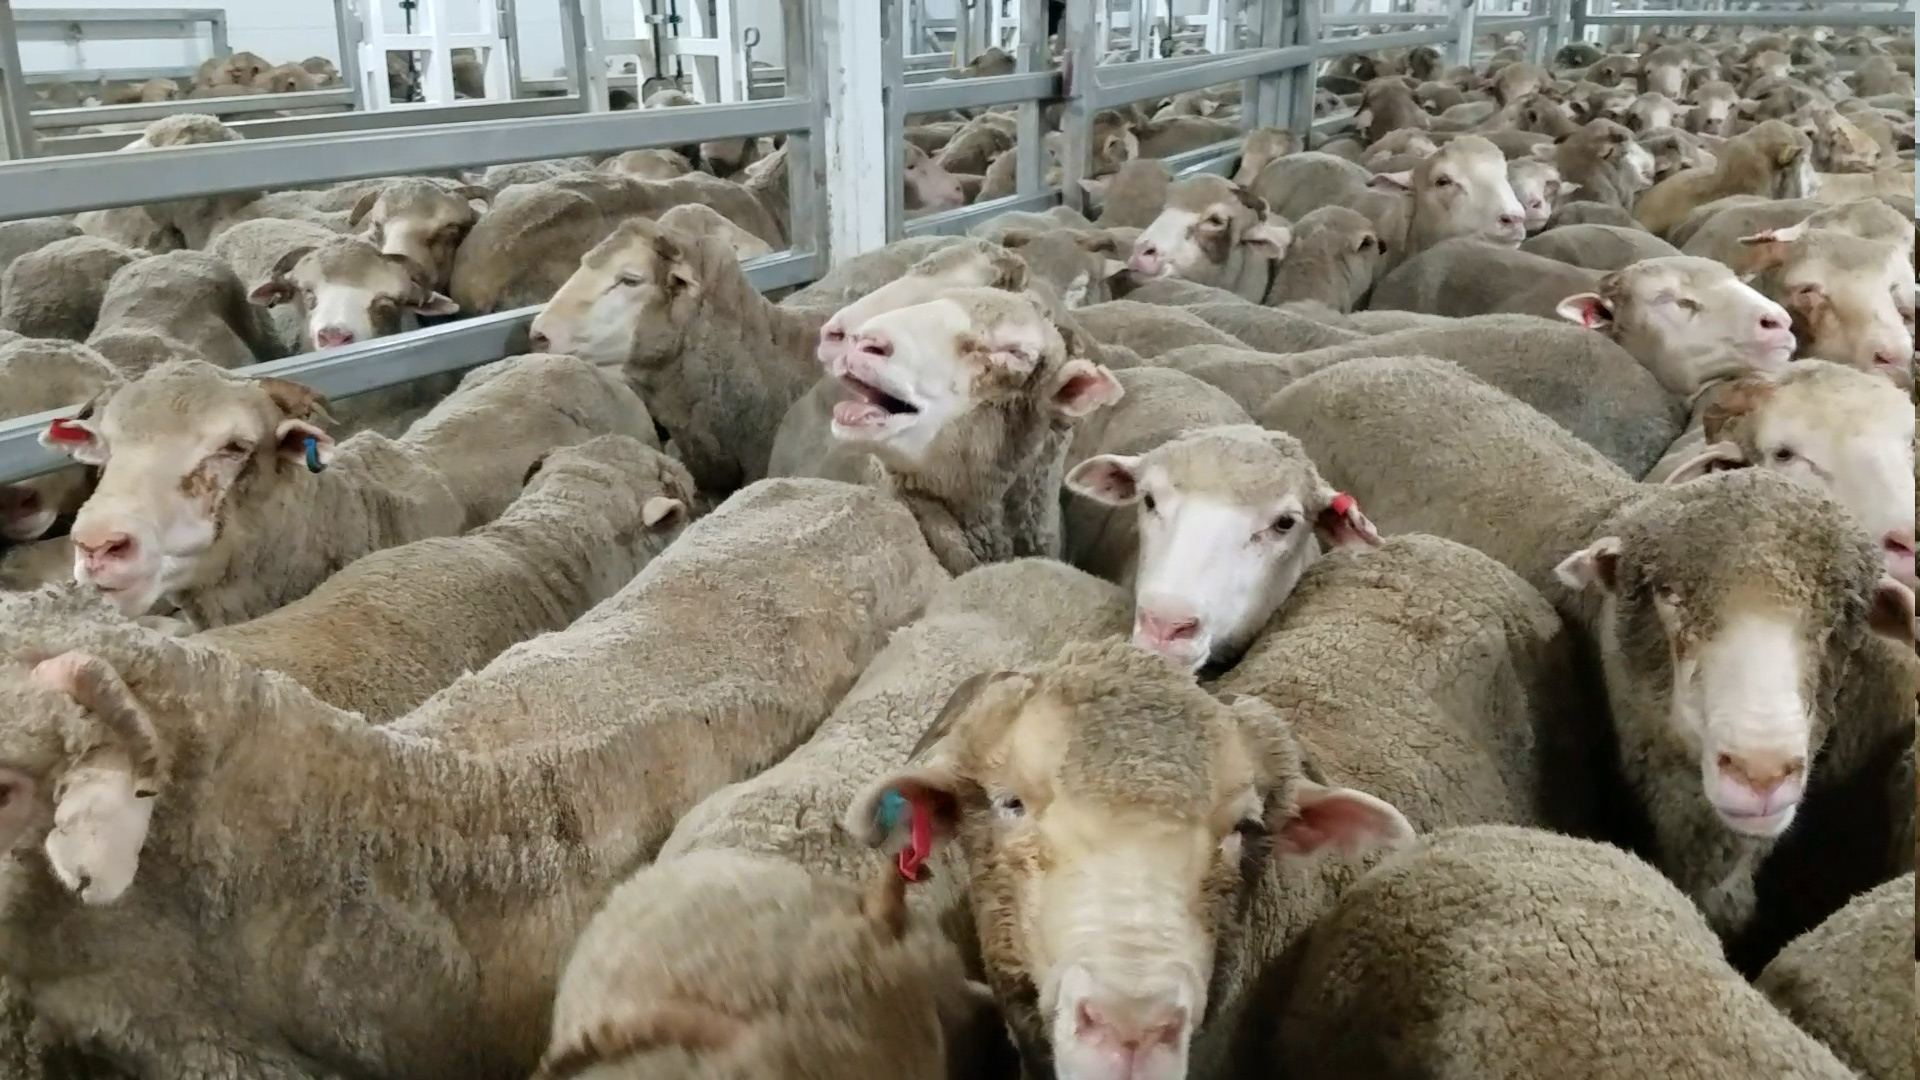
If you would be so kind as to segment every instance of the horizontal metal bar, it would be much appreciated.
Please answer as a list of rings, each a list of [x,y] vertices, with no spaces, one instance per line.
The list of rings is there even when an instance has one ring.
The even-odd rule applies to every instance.
[[[1784,26],[1867,26],[1912,27],[1914,17],[1912,12],[1892,10],[1862,11],[1817,10],[1813,11],[1749,11],[1715,12],[1697,11],[1590,14],[1583,17],[1587,25],[1635,24],[1640,25],[1735,25],[1761,27]]]
[[[1454,43],[1458,38],[1458,32],[1453,27],[1433,30],[1405,31],[1386,34],[1364,34],[1353,37],[1323,40],[1313,49],[1318,57],[1325,58],[1360,52]]]
[[[274,376],[300,382],[332,398],[342,398],[435,375],[470,368],[526,350],[526,328],[542,308],[534,306],[446,324],[353,345],[242,368],[238,373],[256,377]],[[0,482],[17,481],[71,464],[70,458],[39,445],[38,435],[52,419],[72,413],[72,406],[0,423]],[[821,261],[812,254],[783,253],[754,260],[743,267],[750,282],[762,292],[810,281],[821,275]]]
[[[518,120],[490,120],[465,124],[210,144],[174,149],[35,159],[0,166],[0,203],[11,217],[49,216],[99,208],[252,190],[313,186],[322,183],[522,161],[805,130],[813,114],[807,101],[783,101],[563,116],[533,126]]]
[[[1176,179],[1203,173],[1213,173],[1219,175],[1230,175],[1243,149],[1244,139],[1235,138],[1167,157],[1163,160]]]
[[[1102,74],[1117,72],[1115,67],[1096,69],[1094,83],[1085,95],[1091,108],[1100,109],[1142,100],[1169,97],[1188,91],[1241,81],[1312,64],[1317,56],[1311,46],[1291,46],[1232,53],[1212,61],[1142,78],[1108,81]]]
[[[332,89],[316,91],[168,101],[119,105],[35,110],[32,124],[37,130],[123,123],[143,123],[175,114],[194,113],[218,116],[312,108],[350,106],[355,101],[352,89]]]
[[[36,86],[64,82],[76,84],[107,81],[140,82],[155,78],[192,78],[198,67],[187,65],[134,68],[99,68],[69,69],[23,73],[26,83]]]
[[[1435,25],[1449,23],[1451,16],[1444,13],[1415,13],[1396,12],[1388,13],[1327,14],[1321,17],[1321,26],[1338,27],[1384,25],[1390,26],[1405,25]]]
[[[907,220],[904,226],[906,236],[939,235],[962,235],[975,226],[1009,212],[1022,211],[1043,211],[1060,203],[1060,192],[1056,188],[1029,196],[1014,195]]]
[[[907,86],[905,93],[907,113],[942,112],[951,110],[983,108],[1058,97],[1061,91],[1059,71],[1052,70],[972,79],[953,79]]]
[[[1555,18],[1551,15],[1532,16],[1490,17],[1477,19],[1476,26],[1476,34],[1508,33],[1553,25]]]
[[[222,9],[50,8],[16,7],[13,11],[13,19],[17,25],[56,23],[135,23],[158,22],[219,22],[225,20],[225,13]]]

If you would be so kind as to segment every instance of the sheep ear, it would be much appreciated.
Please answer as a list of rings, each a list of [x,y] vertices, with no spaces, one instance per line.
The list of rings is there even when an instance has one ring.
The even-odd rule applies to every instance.
[[[1128,271],[1128,263],[1118,260],[1109,258],[1103,260],[1102,279],[1109,279]]]
[[[295,297],[296,290],[294,286],[283,278],[276,277],[253,288],[248,294],[248,301],[256,306],[273,307],[290,301]]]
[[[323,429],[304,420],[286,419],[278,425],[276,433],[278,442],[277,451],[279,458],[290,462],[302,463],[312,472],[320,472],[330,465],[335,455],[336,445],[332,437]]]
[[[960,797],[964,782],[944,760],[926,765],[906,766],[873,782],[853,799],[842,824],[849,834],[869,846],[899,849],[910,860],[923,862],[956,834],[960,815]],[[916,835],[924,832],[927,843],[924,851],[917,846]]]
[[[358,226],[378,202],[381,192],[376,190],[365,194],[358,199],[350,211],[347,221],[349,227]]]
[[[1399,810],[1384,800],[1352,788],[1332,788],[1301,777],[1292,785],[1293,807],[1272,829],[1275,853],[1282,858],[1308,856],[1330,850],[1349,855],[1380,849],[1404,848],[1416,839],[1413,827]]]
[[[1360,129],[1364,129],[1370,126],[1373,121],[1373,114],[1370,108],[1364,109],[1354,115],[1351,120],[1354,127]]]
[[[1269,215],[1261,222],[1246,230],[1242,235],[1243,243],[1258,250],[1265,256],[1276,261],[1285,259],[1293,238],[1292,230],[1283,220]]]
[[[1110,506],[1126,506],[1138,501],[1140,494],[1138,483],[1142,457],[1105,454],[1087,458],[1067,473],[1063,485],[1067,490]]]
[[[96,426],[87,419],[74,418],[52,420],[38,437],[42,445],[66,453],[76,461],[86,465],[103,466],[107,463],[109,455],[108,449]]]
[[[1613,313],[1605,298],[1596,293],[1580,293],[1562,300],[1556,307],[1556,313],[1568,321],[1588,328],[1599,329],[1612,325]]]
[[[254,380],[287,418],[308,420],[316,423],[329,424],[334,422],[326,410],[326,399],[323,394],[301,383],[274,377],[262,377]]]
[[[1413,189],[1412,170],[1397,172],[1376,174],[1368,185],[1374,190],[1395,194],[1410,194]]]
[[[1333,549],[1366,550],[1378,547],[1383,541],[1374,525],[1361,510],[1357,500],[1350,495],[1328,491],[1326,495],[1326,506],[1316,517],[1315,530],[1323,542]]]
[[[682,500],[666,496],[655,496],[648,499],[642,506],[642,522],[648,528],[655,528],[674,519],[684,520],[686,513],[686,505]]]
[[[1703,452],[1686,461],[1675,469],[1665,481],[1668,485],[1684,483],[1716,472],[1742,468],[1750,465],[1739,445],[1731,442],[1720,442],[1711,445]]]
[[[1806,228],[1806,221],[1782,228],[1765,230],[1753,235],[1739,238],[1739,244],[1751,249],[1737,270],[1747,273],[1753,273],[1781,265],[1785,262],[1789,246],[1801,238]]]
[[[1619,538],[1610,536],[1598,539],[1593,544],[1570,555],[1555,567],[1554,574],[1561,583],[1576,591],[1584,591],[1597,585],[1606,591],[1613,592],[1619,587],[1619,566],[1622,544]]]
[[[1889,576],[1883,576],[1876,585],[1871,600],[1868,622],[1874,632],[1910,649],[1914,644],[1915,599],[1912,590],[1905,584]]]
[[[1109,369],[1088,359],[1076,357],[1069,360],[1062,366],[1049,399],[1052,407],[1057,413],[1070,418],[1082,418],[1101,408],[1118,402],[1124,394],[1124,388]]]
[[[459,307],[457,303],[444,294],[434,291],[429,293],[423,302],[410,306],[410,310],[420,315],[433,316],[448,316],[458,313]]]
[[[1105,179],[1083,178],[1079,183],[1087,196],[1097,201],[1105,198],[1109,182]]]
[[[1580,189],[1582,186],[1581,182],[1562,180],[1558,182],[1558,197],[1563,199]]]

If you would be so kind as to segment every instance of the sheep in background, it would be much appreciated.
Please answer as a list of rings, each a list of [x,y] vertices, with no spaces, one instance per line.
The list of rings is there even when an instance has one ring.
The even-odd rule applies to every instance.
[[[368,239],[383,253],[405,257],[425,271],[427,288],[444,294],[450,287],[456,251],[479,219],[482,211],[473,204],[491,202],[491,190],[473,185],[451,185],[422,178],[398,178],[362,195],[350,209],[347,225],[363,228]]]
[[[1877,1080],[1912,1080],[1916,1073],[1912,1030],[1915,984],[1910,958],[1914,955],[1915,877],[1911,871],[1861,896],[1783,950],[1766,969],[1755,985],[1806,1031],[1821,1040],[1845,1062]]]
[[[0,748],[9,795],[5,847],[51,849],[50,858],[17,861],[0,917],[0,966],[32,972],[37,1027],[147,1075],[311,1075],[527,1077],[548,1042],[551,1003],[565,957],[605,896],[653,855],[680,815],[716,788],[751,775],[805,739],[894,631],[921,611],[941,575],[909,515],[872,491],[827,482],[777,481],[740,494],[694,526],[625,588],[566,629],[516,646],[387,727],[324,705],[285,676],[256,672],[213,648],[138,629],[77,588],[0,596],[0,653],[6,656]]]
[[[366,239],[328,234],[304,223],[265,219],[236,226],[214,242],[210,252],[228,260],[247,285],[250,302],[272,309],[277,346],[287,355],[342,346],[417,329],[419,317],[447,316],[459,310],[450,299],[432,287],[429,270],[406,257],[386,254]]]
[[[8,420],[85,404],[122,380],[113,365],[88,346],[59,339],[18,338],[0,344],[0,417]],[[77,512],[94,490],[94,470],[87,466],[75,466],[0,486],[0,540],[18,544],[45,536],[61,519]],[[34,560],[37,565],[45,565],[45,557]]]
[[[1165,207],[1139,235],[1128,260],[1129,269],[1144,280],[1170,275],[1217,287],[1256,303],[1266,303],[1277,267],[1286,257],[1294,235],[1290,225],[1270,212],[1266,200],[1224,178],[1203,174],[1181,179],[1168,189]]]
[[[93,332],[107,287],[117,271],[147,254],[107,240],[85,235],[50,243],[13,260],[0,277],[0,328],[31,337],[84,341]]]
[[[1292,988],[1276,1024],[1259,1033],[1261,1060],[1285,1060],[1290,1075],[1309,1080],[1356,1076],[1450,1080],[1524,1080],[1549,1075],[1575,1080],[1610,1080],[1630,1076],[1709,1080],[1742,1075],[1844,1080],[1855,1075],[1809,1035],[1795,1027],[1725,963],[1712,930],[1685,897],[1650,867],[1613,847],[1527,829],[1484,826],[1440,832],[1389,858],[1350,888],[1316,926],[1285,978]]]
[[[131,331],[145,331],[176,342],[185,354],[223,368],[241,367],[282,356],[264,314],[248,304],[247,289],[226,262],[208,253],[181,251],[139,259],[119,269],[108,282],[88,343],[97,345],[101,338]]]
[[[371,553],[352,562],[308,595],[261,617],[203,633],[197,640],[220,648],[256,668],[286,673],[329,704],[381,723],[399,717],[465,672],[478,670],[508,647],[542,633],[560,631],[622,587],[667,546],[691,517],[695,486],[681,465],[626,435],[604,435],[575,446],[559,446],[535,464],[524,493],[497,518],[459,536],[433,537]]]
[[[59,217],[42,217],[0,222],[0,273],[4,273],[6,267],[21,256],[56,242],[80,236],[84,231],[73,221]],[[125,246],[139,247],[138,243]]]
[[[1591,223],[1558,225],[1532,237],[1522,243],[1520,250],[1590,270],[1615,271],[1644,260],[1677,256],[1682,253],[1670,244],[1641,229]]]

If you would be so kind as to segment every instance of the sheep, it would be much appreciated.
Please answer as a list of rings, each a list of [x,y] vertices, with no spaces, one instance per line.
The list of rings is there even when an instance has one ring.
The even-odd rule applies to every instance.
[[[1083,187],[1101,208],[1098,223],[1101,227],[1127,227],[1145,229],[1158,217],[1167,204],[1173,180],[1171,171],[1161,159],[1141,158],[1129,161],[1107,178],[1082,180]]]
[[[74,221],[58,217],[43,217],[0,222],[0,274],[21,256],[56,242],[81,236],[83,231]]]
[[[1113,508],[1139,506],[1135,527],[1135,553],[1119,579],[1135,586],[1136,606],[1133,639],[1137,645],[1193,669],[1236,661],[1326,546],[1333,548],[1372,548],[1381,540],[1358,506],[1326,484],[1293,437],[1242,423],[1190,428],[1135,455],[1107,452],[1084,457],[1065,477],[1066,490]]]
[[[1171,349],[1200,344],[1241,347],[1246,344],[1191,311],[1123,299],[1082,308],[1074,313],[1075,324],[1092,338],[1103,343],[1124,346],[1143,357],[1152,357]]]
[[[1913,565],[1914,509],[1908,483],[1913,478],[1914,411],[1907,395],[1883,379],[1840,365],[1812,359],[1792,364],[1782,373],[1749,375],[1723,383],[1701,411],[1696,442],[1683,450],[1679,447],[1645,476],[1648,482],[1682,483],[1714,471],[1751,467],[1772,470],[1827,493],[1848,509],[1886,551],[1888,573],[1912,588],[1919,587]]]
[[[371,553],[353,562],[302,599],[252,620],[205,632],[197,637],[257,669],[283,672],[331,705],[382,723],[404,715],[464,672],[478,670],[512,644],[564,628],[625,585],[678,534],[690,518],[695,486],[682,466],[629,436],[615,434],[555,448],[534,465],[524,493],[496,519],[461,536],[433,537]]]
[[[1711,930],[1688,899],[1644,863],[1613,847],[1531,829],[1486,825],[1442,831],[1385,860],[1346,891],[1314,927],[1286,981],[1277,1020],[1260,1033],[1262,1060],[1283,1060],[1303,1080],[1350,1076],[1504,1080],[1551,1075],[1580,1080],[1635,1076],[1704,1080],[1743,1075],[1841,1079],[1855,1075],[1820,1044],[1784,1017],[1727,965]]]
[[[777,1076],[808,1080],[941,1080],[970,1066],[993,1012],[967,978],[959,955],[935,925],[906,912],[898,871],[883,868],[864,892],[782,860],[712,852],[649,867],[619,886],[587,927],[561,975],[550,1044],[535,1075],[538,1080],[566,1077],[639,1077]],[[695,929],[725,926],[717,938]]]
[[[1266,303],[1273,278],[1293,239],[1289,224],[1270,215],[1266,202],[1246,189],[1222,177],[1202,174],[1179,180],[1168,189],[1165,208],[1136,238],[1127,267],[1145,280],[1170,275],[1221,288],[1256,303]]]
[[[1015,147],[1016,129],[996,115],[989,113],[975,118],[957,131],[945,145],[934,151],[934,160],[942,169],[955,174],[984,175],[995,158]]]
[[[1638,262],[1681,255],[1679,249],[1641,229],[1602,224],[1572,224],[1550,229],[1523,242],[1519,250],[1586,269],[1605,272],[1619,270]]]
[[[943,565],[953,573],[1009,558],[1060,553],[1059,484],[1070,432],[1084,417],[1119,400],[1124,391],[1110,369],[1069,348],[1059,331],[1030,298],[998,289],[956,289],[939,298],[879,314],[863,322],[827,368],[855,397],[833,407],[832,437],[874,454],[873,481],[910,507]]]
[[[705,233],[683,234],[640,217],[624,222],[580,260],[578,268],[533,321],[530,338],[535,349],[577,355],[603,367],[623,371],[704,491],[720,495],[766,476],[776,432],[785,413],[820,377],[812,356],[825,314],[774,304],[751,287],[726,241]]]
[[[968,238],[948,235],[928,235],[897,241],[875,250],[854,256],[836,265],[818,280],[788,296],[781,302],[782,306],[799,309],[823,308],[835,310],[897,279],[922,260],[940,251],[966,244]]]
[[[1750,194],[1778,198],[1798,198],[1812,195],[1818,186],[1812,170],[1810,141],[1805,134],[1783,121],[1769,120],[1726,142],[1716,151],[1717,163],[1713,169],[1694,169],[1666,178],[1644,192],[1633,205],[1634,217],[1651,232],[1661,236],[1682,223],[1695,207],[1729,195]]]
[[[744,229],[706,205],[694,203],[675,206],[656,218],[660,227],[688,235],[705,234],[717,236],[733,250],[737,259],[743,261],[772,254],[773,249],[767,242]]]
[[[1275,160],[1298,152],[1304,148],[1299,137],[1290,130],[1283,128],[1260,127],[1249,131],[1243,143],[1241,154],[1231,179],[1244,186],[1250,186],[1258,175]]]
[[[1912,194],[1915,184],[1915,172],[1911,167],[1882,169],[1868,174],[1845,174],[1823,173],[1818,176],[1816,198],[1830,205],[1872,197],[1898,197]]]
[[[972,675],[1043,661],[1071,641],[1097,641],[1126,632],[1130,606],[1122,589],[1051,560],[1031,558],[979,567],[938,588],[923,617],[896,634],[808,742],[763,774],[715,792],[681,819],[659,853],[663,862],[721,850],[784,858],[846,882],[862,881],[881,860],[839,825],[842,812],[871,776],[902,767],[938,726],[940,708]],[[913,890],[913,906],[948,924],[965,911],[965,874],[956,863],[937,859],[930,886]]]
[[[1568,184],[1560,178],[1557,166],[1549,162],[1534,158],[1520,158],[1508,162],[1509,183],[1525,212],[1525,223],[1528,234],[1537,234],[1545,227]]]
[[[429,270],[406,257],[387,254],[366,238],[337,235],[303,222],[264,219],[236,224],[214,240],[208,251],[231,264],[248,290],[249,301],[272,310],[274,346],[287,355],[352,344],[417,329],[419,316],[446,316],[459,310],[452,300],[432,287]]]
[[[760,144],[756,138],[736,138],[707,141],[677,148],[680,154],[713,176],[726,177],[740,172],[760,160]],[[697,106],[703,103],[683,91],[672,89],[655,92],[646,98],[644,105],[648,109]]]
[[[145,252],[99,238],[84,235],[47,244],[14,259],[0,276],[0,328],[26,336],[84,341],[94,328],[108,283],[121,268],[144,256]]]
[[[194,351],[179,340],[137,324],[90,335],[87,345],[114,366],[123,376],[132,379],[163,362],[199,359]]]
[[[406,257],[424,270],[430,289],[443,293],[450,288],[456,251],[481,216],[474,203],[489,203],[492,196],[488,189],[470,185],[448,186],[423,178],[400,178],[385,183],[361,196],[350,209],[347,225],[364,229],[368,239],[383,253]]]
[[[1816,200],[1726,200],[1703,207],[1675,236],[1684,235],[1682,251],[1686,254],[1712,258],[1738,268],[1748,265],[1751,246],[1745,238],[1792,226],[1843,232],[1862,238],[1898,243],[1905,237],[1910,248],[1914,229],[1910,220],[1884,201],[1874,198],[1827,206]]]
[[[639,217],[653,217],[679,204],[698,202],[711,206],[777,250],[787,246],[785,229],[746,186],[696,173],[669,181],[650,181],[606,173],[582,173],[502,192],[456,252],[449,294],[465,311],[479,314],[549,301],[579,266],[580,260],[624,223]]]
[[[79,405],[120,381],[120,374],[108,361],[86,345],[55,339],[22,338],[0,343],[0,416],[12,419]],[[94,489],[91,469],[78,465],[0,486],[0,540],[15,544],[42,538],[61,520],[78,511]]]
[[[904,208],[910,211],[929,213],[953,209],[966,204],[966,196],[958,179],[918,147],[908,143],[904,149],[904,164],[902,174]]]
[[[660,180],[674,179],[694,171],[693,165],[687,158],[675,151],[661,148],[626,151],[604,160],[595,168],[599,171],[627,175],[643,179]]]
[[[1337,205],[1313,210],[1295,223],[1287,254],[1276,269],[1266,300],[1270,305],[1317,300],[1337,312],[1351,312],[1371,291],[1384,260],[1384,249],[1372,221],[1356,211]]]
[[[1578,186],[1568,192],[1569,206],[1590,201],[1627,210],[1634,206],[1637,197],[1653,183],[1656,166],[1652,154],[1640,145],[1628,129],[1610,120],[1596,118],[1548,149],[1535,152],[1552,159],[1564,182]]]
[[[1557,207],[1549,219],[1546,232],[1565,227],[1590,224],[1604,225],[1639,232],[1646,231],[1626,210],[1617,205],[1587,201],[1567,201]]]
[[[1068,474],[1095,455],[1140,455],[1191,430],[1251,422],[1247,411],[1221,390],[1182,371],[1156,366],[1144,366],[1116,371],[1116,378],[1125,392],[1119,402],[1088,417],[1075,432],[1066,455]],[[1109,507],[1097,499],[1073,497],[1070,486],[1062,495],[1062,559],[1105,580],[1124,582],[1136,555],[1137,541],[1133,510]]]
[[[1353,124],[1369,144],[1376,143],[1392,132],[1403,130],[1425,130],[1431,126],[1431,118],[1413,97],[1413,84],[1397,76],[1372,79],[1362,91],[1360,109],[1352,118]]]
[[[8,658],[4,742],[10,806],[7,849],[52,848],[51,859],[14,862],[0,939],[0,969],[31,976],[36,1025],[56,1038],[151,1076],[313,1075],[527,1077],[546,1046],[550,1006],[565,956],[605,896],[656,852],[675,820],[714,789],[753,774],[803,741],[896,629],[915,617],[942,576],[907,513],[872,492],[827,482],[781,481],[756,486],[697,523],[625,588],[564,630],[515,646],[389,726],[326,706],[286,676],[257,672],[212,647],[135,628],[79,589],[0,597],[0,646]]]
[[[1842,689],[1865,700],[1894,677],[1877,639],[1912,639],[1912,592],[1886,574],[1882,552],[1837,503],[1792,481],[1748,468],[1671,486],[1640,484],[1536,411],[1444,362],[1407,356],[1352,360],[1300,379],[1281,391],[1256,414],[1257,421],[1297,436],[1329,482],[1355,495],[1384,532],[1428,532],[1471,544],[1513,569],[1547,596],[1590,642],[1590,661],[1603,671],[1625,783],[1649,821],[1654,860],[1724,933],[1739,929],[1755,915],[1754,870],[1797,814],[1821,743],[1864,741],[1897,722],[1877,705],[1850,716],[1844,739],[1829,740],[1827,706]],[[1823,767],[1835,782],[1856,765],[1829,756]],[[1670,666],[1682,640],[1684,666],[1676,676]]]
[[[868,843],[890,843],[898,831],[874,816],[884,794],[892,791],[933,820],[935,840],[959,839],[986,970],[1029,1072],[1079,1075],[1106,1047],[1138,1042],[1142,1075],[1240,1075],[1228,1060],[1242,1023],[1258,1014],[1250,999],[1257,980],[1358,867],[1352,860],[1301,858],[1336,849],[1354,857],[1412,840],[1410,817],[1378,797],[1338,784],[1369,765],[1346,738],[1285,720],[1275,706],[1251,694],[1209,694],[1173,665],[1124,641],[1069,646],[1051,661],[979,679],[955,695],[914,760],[873,778],[846,811],[846,829]],[[1347,670],[1353,647],[1391,657],[1378,677],[1410,672],[1379,705],[1358,712],[1342,703],[1315,711],[1336,726],[1383,711],[1405,719],[1407,739],[1428,751],[1446,738],[1451,767],[1438,771],[1409,746],[1375,776],[1404,782],[1428,822],[1528,819],[1535,788],[1509,732],[1486,739],[1474,703],[1501,703],[1503,719],[1545,725],[1559,621],[1536,593],[1482,556],[1443,541],[1408,537],[1359,558],[1334,556],[1315,564],[1286,612],[1312,611],[1290,636],[1329,672]],[[1402,630],[1409,602],[1423,614],[1418,658],[1402,659],[1415,642]],[[1311,687],[1305,664],[1292,677]]]
[[[54,422],[41,436],[42,442],[102,471],[97,489],[74,519],[75,578],[102,589],[129,616],[145,615],[164,598],[173,601],[198,627],[209,628],[257,616],[303,595],[340,567],[369,551],[461,530],[467,510],[435,465],[418,450],[366,431],[338,447],[321,425],[329,421],[321,395],[285,379],[244,379],[200,361],[165,363],[130,383],[105,390],[78,418]]]
[[[568,177],[593,167],[591,159],[580,158],[496,164],[481,173],[477,186],[499,194],[509,187],[535,184]]]
[[[1874,371],[1904,384],[1909,381],[1914,345],[1914,270],[1911,237],[1890,241],[1863,238],[1832,229],[1809,228],[1804,224],[1765,231],[1742,241],[1751,247],[1746,266],[1760,292],[1784,304],[1790,313],[1799,356],[1824,359]]]
[[[104,336],[130,331],[147,331],[179,343],[189,355],[225,368],[243,367],[260,360],[276,359],[281,355],[263,313],[249,304],[246,288],[226,262],[208,253],[181,251],[141,258],[119,269],[108,282],[89,343],[96,343]]]
[[[1324,154],[1307,153],[1284,157],[1267,166],[1249,188],[1279,217],[1292,221],[1324,205],[1341,205],[1360,211],[1375,223],[1384,246],[1386,268],[1448,237],[1472,235],[1512,245],[1525,238],[1525,215],[1506,177],[1506,159],[1496,147],[1478,136],[1462,134],[1408,172],[1372,176],[1359,167]]]
[[[73,551],[69,536],[59,535],[31,541],[11,544],[0,552],[0,590],[25,591],[49,584],[72,580]],[[0,1054],[0,1061],[6,1061],[4,1054]]]
[[[1454,316],[1509,312],[1560,318],[1603,333],[1629,351],[1673,394],[1688,395],[1709,379],[1784,367],[1793,355],[1795,339],[1787,311],[1716,261],[1680,256],[1646,260],[1603,275],[1537,255],[1464,240],[1442,242],[1382,278],[1369,303],[1374,306]]]
[[[1915,1066],[1909,1032],[1914,1003],[1908,958],[1913,954],[1915,879],[1911,871],[1860,897],[1796,941],[1771,962],[1756,984],[1784,1013],[1864,1075],[1889,1078],[1914,1076]]]

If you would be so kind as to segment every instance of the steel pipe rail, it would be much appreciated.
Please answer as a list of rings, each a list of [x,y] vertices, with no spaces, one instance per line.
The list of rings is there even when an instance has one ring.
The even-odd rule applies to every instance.
[[[564,116],[533,126],[514,120],[481,121],[462,125],[284,138],[266,142],[239,141],[170,149],[33,159],[0,167],[0,205],[10,217],[48,216],[123,205],[273,188],[304,188],[318,184],[490,164],[573,156],[613,150],[802,131],[813,121],[810,103],[784,98],[774,102]]]
[[[1453,15],[1443,12],[1430,13],[1412,12],[1381,13],[1325,14],[1321,16],[1321,25],[1329,27],[1343,27],[1445,25],[1451,21]]]
[[[1785,26],[1867,26],[1912,27],[1915,13],[1907,10],[1876,10],[1872,11],[1823,9],[1814,11],[1755,10],[1722,12],[1684,11],[1585,13],[1580,20],[1587,26],[1613,25],[1672,26],[1732,25],[1762,27]]]
[[[1440,45],[1454,43],[1459,35],[1451,27],[1431,30],[1402,31],[1384,34],[1367,34],[1323,41],[1316,48],[1316,55],[1323,59],[1352,53],[1399,48],[1410,48],[1422,45]]]
[[[929,235],[961,235],[977,225],[1006,213],[1021,211],[1045,211],[1060,202],[1058,190],[1049,190],[1033,195],[1012,195],[951,210],[909,219],[904,226],[904,234],[909,237]]]
[[[965,109],[988,108],[1059,96],[1061,75],[1053,69],[1033,72],[969,79],[952,79],[922,83],[911,83],[904,87],[907,113],[926,113]]]
[[[1173,71],[1110,82],[1100,76],[1103,69],[1096,69],[1095,77],[1082,92],[1095,110],[1145,99],[1168,97],[1191,90],[1274,74],[1312,64],[1318,57],[1312,46],[1288,46],[1231,53],[1210,62],[1190,65]]]
[[[125,123],[143,123],[176,114],[193,113],[220,116],[299,109],[353,106],[356,97],[350,88],[277,94],[263,94],[235,97],[188,99],[110,106],[79,107],[36,110],[32,114],[34,128],[41,129]]]
[[[527,351],[526,329],[541,309],[536,306],[434,326],[411,333],[240,368],[236,374],[290,379],[309,386],[332,398],[342,398],[445,373],[463,370]],[[37,438],[50,420],[70,414],[80,403],[73,406],[0,423],[0,482],[14,482],[71,464],[69,457],[41,446]],[[788,254],[763,257],[742,265],[749,280],[762,292],[810,281],[822,272],[816,255]]]

